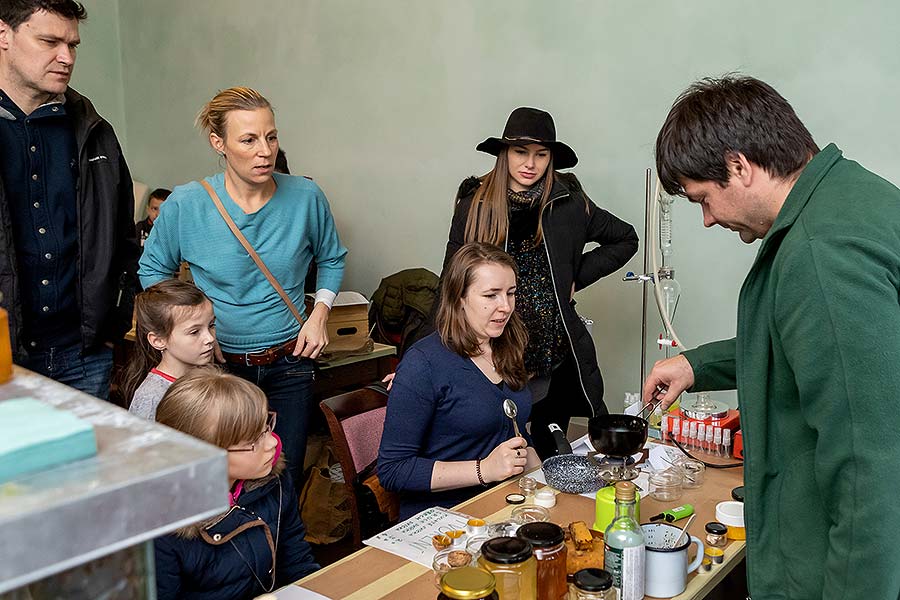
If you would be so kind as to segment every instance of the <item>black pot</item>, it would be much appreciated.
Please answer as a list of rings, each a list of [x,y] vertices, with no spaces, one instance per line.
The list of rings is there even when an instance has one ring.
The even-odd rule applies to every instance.
[[[648,437],[648,421],[637,416],[622,414],[608,414],[590,418],[588,422],[588,432],[591,443],[598,452],[605,455],[615,457],[626,457],[641,452]]]

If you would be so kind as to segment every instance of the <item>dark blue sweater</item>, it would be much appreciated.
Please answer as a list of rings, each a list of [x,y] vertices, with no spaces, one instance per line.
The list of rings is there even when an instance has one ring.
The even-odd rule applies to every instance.
[[[450,507],[472,496],[483,489],[477,486],[431,493],[431,480],[435,461],[467,461],[487,457],[494,448],[515,435],[511,421],[501,409],[504,398],[511,398],[518,407],[518,425],[523,434],[531,409],[531,396],[527,387],[515,392],[504,383],[501,387],[491,382],[469,358],[458,355],[444,346],[436,332],[414,344],[406,353],[398,368],[390,394],[378,462],[378,476],[385,489],[401,492],[400,518],[404,519],[432,506]]]

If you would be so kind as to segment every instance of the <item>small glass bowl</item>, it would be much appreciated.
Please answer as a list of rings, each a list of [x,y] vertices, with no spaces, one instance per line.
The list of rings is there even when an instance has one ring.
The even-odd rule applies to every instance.
[[[434,574],[434,584],[439,590],[441,578],[448,571],[466,566],[474,566],[475,557],[465,550],[452,548],[436,553],[433,560],[432,567]]]
[[[519,525],[523,525],[527,523],[536,522],[548,522],[550,519],[550,511],[542,506],[532,505],[522,505],[513,509],[511,513],[511,520]]]
[[[706,467],[702,462],[685,457],[682,457],[675,462],[681,469],[683,478],[682,487],[685,489],[693,489],[701,487],[704,481]]]
[[[473,561],[477,560],[479,555],[480,557],[481,545],[493,537],[486,534],[481,535],[475,535],[468,538],[466,545],[466,551],[470,553],[473,557]]]
[[[489,524],[487,528],[487,534],[490,538],[499,537],[515,537],[518,529],[521,523],[511,520]]]
[[[661,502],[669,502],[677,500],[683,495],[683,477],[681,469],[670,468],[663,471],[651,474],[649,480],[650,491],[649,492],[650,497]]]

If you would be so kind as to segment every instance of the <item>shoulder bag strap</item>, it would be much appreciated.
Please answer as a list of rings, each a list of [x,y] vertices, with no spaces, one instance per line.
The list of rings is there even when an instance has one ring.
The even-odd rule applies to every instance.
[[[248,253],[258,267],[301,325],[305,322],[302,316],[280,284],[263,262],[255,250],[231,218],[214,189],[207,180],[202,180],[201,183],[214,203],[220,214],[234,235]]]

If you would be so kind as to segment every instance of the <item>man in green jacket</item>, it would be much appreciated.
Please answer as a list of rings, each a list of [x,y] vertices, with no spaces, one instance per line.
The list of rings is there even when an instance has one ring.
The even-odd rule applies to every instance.
[[[892,503],[900,497],[896,480],[900,464],[900,189],[848,159],[832,144],[820,150],[787,101],[768,85],[753,78],[730,77],[694,83],[674,104],[656,140],[656,161],[663,188],[701,206],[706,227],[717,224],[737,232],[745,243],[763,240],[739,295],[736,338],[710,343],[655,364],[643,388],[645,400],[664,388],[663,405],[668,406],[684,391],[737,389],[743,430],[748,586],[753,599],[854,598],[883,599],[900,597],[900,513]]]

